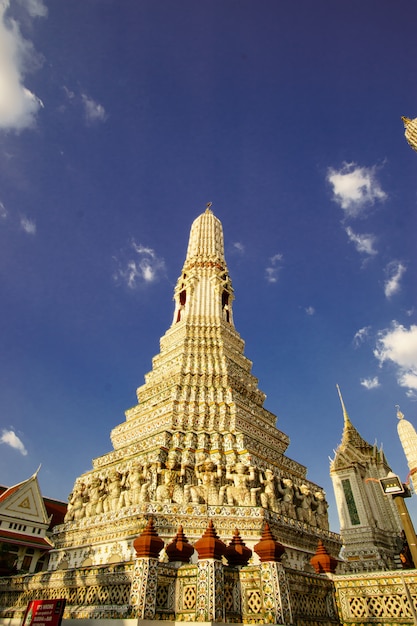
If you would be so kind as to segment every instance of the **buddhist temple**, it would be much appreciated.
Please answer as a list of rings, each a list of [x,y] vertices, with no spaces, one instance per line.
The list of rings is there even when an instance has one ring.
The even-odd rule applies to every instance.
[[[384,495],[379,481],[390,475],[391,471],[382,449],[365,441],[351,422],[338,386],[344,420],[344,426],[342,440],[331,463],[330,470],[339,516],[344,558],[347,571],[356,572],[389,570],[402,567],[400,556],[402,548],[401,535],[403,530],[398,512],[392,497]]]
[[[341,538],[329,530],[326,497],[323,489],[307,478],[307,468],[286,455],[290,438],[276,427],[277,417],[264,407],[265,398],[252,371],[252,362],[244,355],[244,342],[234,326],[234,293],[225,258],[222,225],[209,206],[192,224],[185,261],[174,290],[174,308],[171,325],[160,341],[160,350],[137,393],[137,404],[125,412],[125,420],[111,431],[112,450],[93,461],[91,469],[75,479],[64,521],[55,527],[50,538],[48,571],[0,578],[0,626],[39,625],[30,603],[65,604],[64,623],[105,626],[174,626],[180,622],[214,624],[271,624],[291,626],[326,626],[411,623],[415,616],[417,577],[414,568],[398,572],[395,556],[399,528],[397,512],[377,482],[390,471],[382,451],[368,444],[352,425],[342,401],[344,424],[343,438],[331,466],[345,549],[345,560],[340,560]]]
[[[174,310],[171,325],[160,341],[160,353],[153,358],[152,369],[145,377],[145,383],[137,389],[138,404],[125,412],[125,421],[114,428],[111,434],[113,450],[94,460],[92,469],[76,479],[69,501],[65,523],[55,530],[49,564],[51,570],[131,561],[134,557],[133,542],[152,516],[156,531],[165,542],[172,541],[180,526],[190,542],[200,539],[210,519],[222,540],[230,540],[237,527],[244,542],[251,547],[258,542],[266,520],[275,538],[284,545],[286,563],[295,569],[312,571],[310,562],[320,539],[331,554],[337,557],[340,547],[339,535],[329,532],[326,497],[323,489],[308,479],[306,467],[286,456],[290,438],[276,427],[277,417],[264,407],[265,396],[251,371],[253,363],[244,355],[244,342],[235,328],[233,315],[234,293],[225,258],[222,225],[209,206],[192,224],[185,261],[174,291]]]

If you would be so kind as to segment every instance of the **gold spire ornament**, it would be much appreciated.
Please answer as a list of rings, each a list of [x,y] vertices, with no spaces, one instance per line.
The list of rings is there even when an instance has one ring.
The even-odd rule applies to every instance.
[[[402,120],[404,124],[405,128],[405,136],[407,141],[412,148],[417,152],[417,118],[413,119],[407,118],[409,117],[402,116]]]

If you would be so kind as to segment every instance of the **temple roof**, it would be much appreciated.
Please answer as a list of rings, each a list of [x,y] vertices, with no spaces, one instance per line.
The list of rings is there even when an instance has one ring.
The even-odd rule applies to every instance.
[[[378,450],[376,445],[372,446],[362,437],[352,423],[347,412],[340,390],[339,386],[337,385],[338,394],[341,402],[344,420],[344,426],[342,440],[335,452],[335,456],[331,463],[330,468],[331,472],[348,466],[355,462],[365,462],[372,458],[376,458],[377,460],[384,461],[384,455],[382,449]]]

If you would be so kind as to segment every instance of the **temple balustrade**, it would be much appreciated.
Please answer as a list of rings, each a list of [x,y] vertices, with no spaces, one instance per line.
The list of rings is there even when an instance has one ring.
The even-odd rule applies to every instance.
[[[21,625],[28,600],[66,598],[65,620],[111,620],[116,625],[118,620],[140,620],[142,607],[138,601],[138,587],[143,583],[135,573],[135,561],[128,563],[63,570],[0,579],[0,624],[11,626]],[[165,563],[158,561],[156,565],[156,584],[151,594],[154,599],[153,615],[145,617],[155,622],[196,622],[200,612],[208,610],[205,604],[210,598],[199,595],[202,574],[197,564]],[[265,579],[261,564],[241,567],[230,567],[219,562],[218,566],[222,573],[221,604],[223,611],[220,622],[254,624],[275,623],[271,610],[273,602],[270,596],[271,581]],[[281,566],[282,574],[288,582],[292,621],[284,622],[300,626],[333,625],[339,624],[333,593],[333,583],[329,578],[315,574],[298,572]],[[140,563],[149,559],[138,559],[136,563]],[[147,577],[152,577],[148,570]]]

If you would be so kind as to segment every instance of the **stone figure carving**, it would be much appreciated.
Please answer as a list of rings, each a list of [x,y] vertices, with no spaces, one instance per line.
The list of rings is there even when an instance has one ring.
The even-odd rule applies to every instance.
[[[68,500],[68,507],[67,512],[64,519],[65,522],[72,521],[77,521],[83,518],[85,515],[86,488],[84,483],[78,484],[76,482],[73,492],[69,495]]]
[[[184,447],[186,448],[190,448],[195,449],[196,438],[195,433],[191,432],[193,431],[189,431],[185,434],[184,441]]]
[[[226,487],[219,487],[218,484],[222,474],[221,466],[216,465],[210,460],[205,460],[205,461],[195,466],[195,475],[198,480],[198,485],[194,485],[190,486],[190,493],[192,502],[197,503],[201,501],[207,504],[219,505],[223,503],[224,494]]]
[[[315,517],[316,525],[320,528],[325,530],[329,529],[328,515],[327,511],[328,507],[328,504],[325,498],[325,493],[321,491],[317,491],[314,495],[314,501]]]
[[[228,467],[226,474],[226,480],[232,480],[234,484],[226,486],[227,501],[229,505],[250,506],[256,506],[256,494],[260,489],[259,487],[249,488],[246,483],[255,481],[255,468],[250,465],[249,468],[249,473],[246,472],[248,466],[242,463],[237,463],[234,467],[234,472]]]
[[[312,499],[313,497],[310,490],[305,484],[296,489],[294,496],[296,504],[296,514],[299,521],[311,524],[312,520]]]
[[[103,484],[98,476],[93,476],[91,479],[87,489],[88,489],[88,501],[86,505],[86,516],[90,517],[96,515],[103,513]]]
[[[121,485],[121,477],[120,473],[116,470],[112,470],[108,476],[106,483],[106,493],[105,497],[103,501],[103,508],[105,513],[111,512],[115,512],[118,510],[120,497],[122,488]]]
[[[266,469],[263,477],[261,471],[259,476],[260,482],[263,486],[263,490],[260,494],[261,503],[264,508],[268,508],[276,512],[279,511],[278,500],[276,495],[275,484],[275,479],[274,474],[271,469]]]
[[[130,503],[129,490],[129,486],[130,474],[128,471],[121,474],[119,474],[120,484],[120,492],[118,504],[118,509],[128,507]]]
[[[185,491],[186,496],[184,499],[184,490],[182,484],[184,473],[185,472],[184,468],[178,469],[178,465],[176,459],[169,456],[163,469],[160,461],[157,466],[157,472],[162,478],[162,484],[158,485],[156,491],[156,499],[158,502],[171,503],[171,502],[182,503],[187,501],[187,496],[189,492],[189,485]]]
[[[174,448],[182,448],[182,444],[183,434],[182,432],[177,431],[173,433],[171,441],[171,447]]]
[[[146,463],[143,467],[139,462],[133,464],[129,476],[129,505],[137,505],[141,503],[149,501],[150,476],[148,474],[148,466]]]
[[[276,487],[278,492],[281,497],[281,505],[282,513],[287,516],[291,518],[295,518],[294,491],[294,486],[292,480],[285,477],[282,481],[278,481]]]

